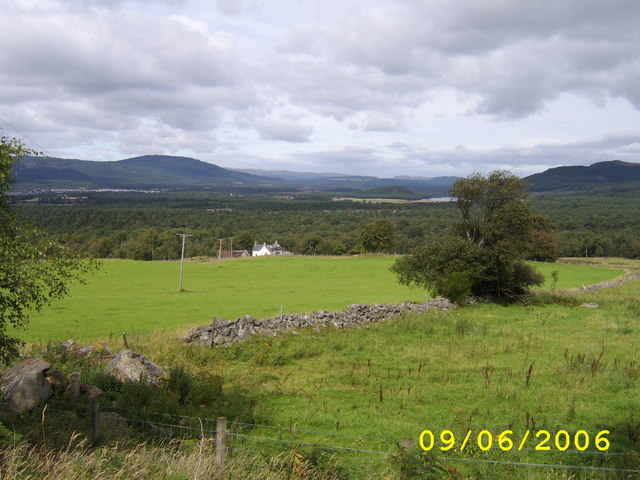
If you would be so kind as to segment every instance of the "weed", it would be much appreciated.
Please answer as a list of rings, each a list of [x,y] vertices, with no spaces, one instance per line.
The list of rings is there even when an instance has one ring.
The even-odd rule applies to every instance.
[[[184,405],[193,388],[193,382],[190,376],[182,365],[173,365],[170,370],[168,379],[166,383],[166,388],[178,396],[178,402],[180,405]]]
[[[388,473],[392,474],[396,478],[400,480],[447,479],[456,478],[463,479],[462,475],[454,468],[446,466],[437,460],[434,456],[427,452],[421,451],[420,452],[408,451],[399,446],[397,452],[389,456],[387,461],[388,469]]]

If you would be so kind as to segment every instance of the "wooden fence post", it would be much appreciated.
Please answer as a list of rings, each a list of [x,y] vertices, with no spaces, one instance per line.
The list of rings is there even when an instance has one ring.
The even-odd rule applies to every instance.
[[[122,333],[124,348],[128,350],[129,349],[129,345],[127,339],[126,333]]]
[[[413,442],[413,437],[404,437],[402,441],[402,446],[406,453],[411,453],[413,449],[413,445],[414,441]]]
[[[90,434],[90,438],[93,444],[96,444],[99,439],[100,434],[99,427],[100,417],[99,402],[94,399],[90,404],[90,417],[91,421]]]
[[[223,467],[227,451],[227,419],[224,417],[218,417],[216,425],[216,462],[219,467]]]

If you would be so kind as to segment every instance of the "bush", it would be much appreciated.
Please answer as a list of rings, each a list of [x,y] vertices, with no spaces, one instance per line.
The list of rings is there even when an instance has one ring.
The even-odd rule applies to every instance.
[[[193,388],[193,383],[187,371],[181,365],[177,365],[170,368],[167,386],[168,390],[174,393],[178,396],[178,401],[180,405],[184,405]]]
[[[468,271],[463,271],[461,272],[452,272],[440,281],[437,286],[437,293],[454,303],[461,304],[472,294],[473,281],[471,275]]]
[[[533,285],[541,285],[545,278],[532,267],[519,260],[511,251],[507,242],[501,243],[491,248],[484,248],[469,240],[458,237],[450,237],[438,242],[432,242],[415,250],[410,254],[398,259],[391,268],[398,278],[400,283],[405,285],[423,287],[435,293],[446,290],[453,279],[449,278],[452,274],[456,273],[455,289],[460,289],[464,278],[471,280],[471,293],[477,296],[487,296],[497,298],[516,298],[527,292],[528,288]],[[457,277],[463,272],[463,277]]]

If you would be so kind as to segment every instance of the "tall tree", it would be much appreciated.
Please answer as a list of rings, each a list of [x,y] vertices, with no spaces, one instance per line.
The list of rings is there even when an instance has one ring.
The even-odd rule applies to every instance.
[[[363,248],[366,252],[374,252],[376,253],[391,252],[395,242],[396,229],[393,222],[384,218],[380,218],[365,226],[361,239]]]
[[[68,283],[74,279],[81,279],[83,274],[96,268],[96,263],[79,259],[73,252],[48,239],[39,231],[22,223],[11,208],[8,192],[13,181],[12,166],[23,155],[34,154],[19,141],[13,138],[2,136],[0,140],[0,362],[6,363],[18,353],[19,340],[13,336],[10,327],[24,327],[28,324],[30,312],[39,310],[53,299],[62,297],[68,293]]]
[[[238,234],[237,234],[234,240],[234,245],[237,249],[242,250],[247,250],[251,254],[253,246],[254,246],[255,242],[253,235],[248,231],[242,231]]]
[[[471,284],[471,292],[478,295],[489,295],[495,297],[515,297],[525,293],[530,286],[543,283],[543,277],[523,261],[530,249],[530,240],[533,224],[533,219],[526,191],[526,181],[506,171],[497,170],[485,177],[477,173],[456,181],[449,191],[455,198],[462,217],[452,236],[417,249],[411,254],[398,259],[392,267],[401,284],[422,286],[438,294],[446,294],[447,289],[456,289],[454,283],[461,279]]]

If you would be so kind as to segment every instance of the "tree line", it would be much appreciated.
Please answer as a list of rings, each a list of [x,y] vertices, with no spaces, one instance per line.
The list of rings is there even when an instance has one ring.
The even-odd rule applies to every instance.
[[[24,204],[25,198],[14,198],[21,216],[73,249],[98,258],[124,258],[142,260],[169,260],[179,258],[179,242],[176,232],[193,234],[187,246],[187,256],[215,256],[223,238],[223,250],[229,249],[233,236],[233,248],[251,250],[254,244],[279,242],[284,248],[297,254],[318,255],[351,255],[365,252],[406,253],[451,230],[456,221],[457,209],[453,203],[430,203],[378,204],[347,201],[337,202],[322,196],[285,200],[262,196],[218,196],[211,194],[95,194],[78,203],[53,195],[41,195]],[[617,256],[640,259],[640,198],[635,195],[606,195],[564,194],[533,197],[532,210],[539,217],[534,233],[541,248],[556,248],[558,256]],[[532,253],[532,259],[553,258],[549,255]]]

